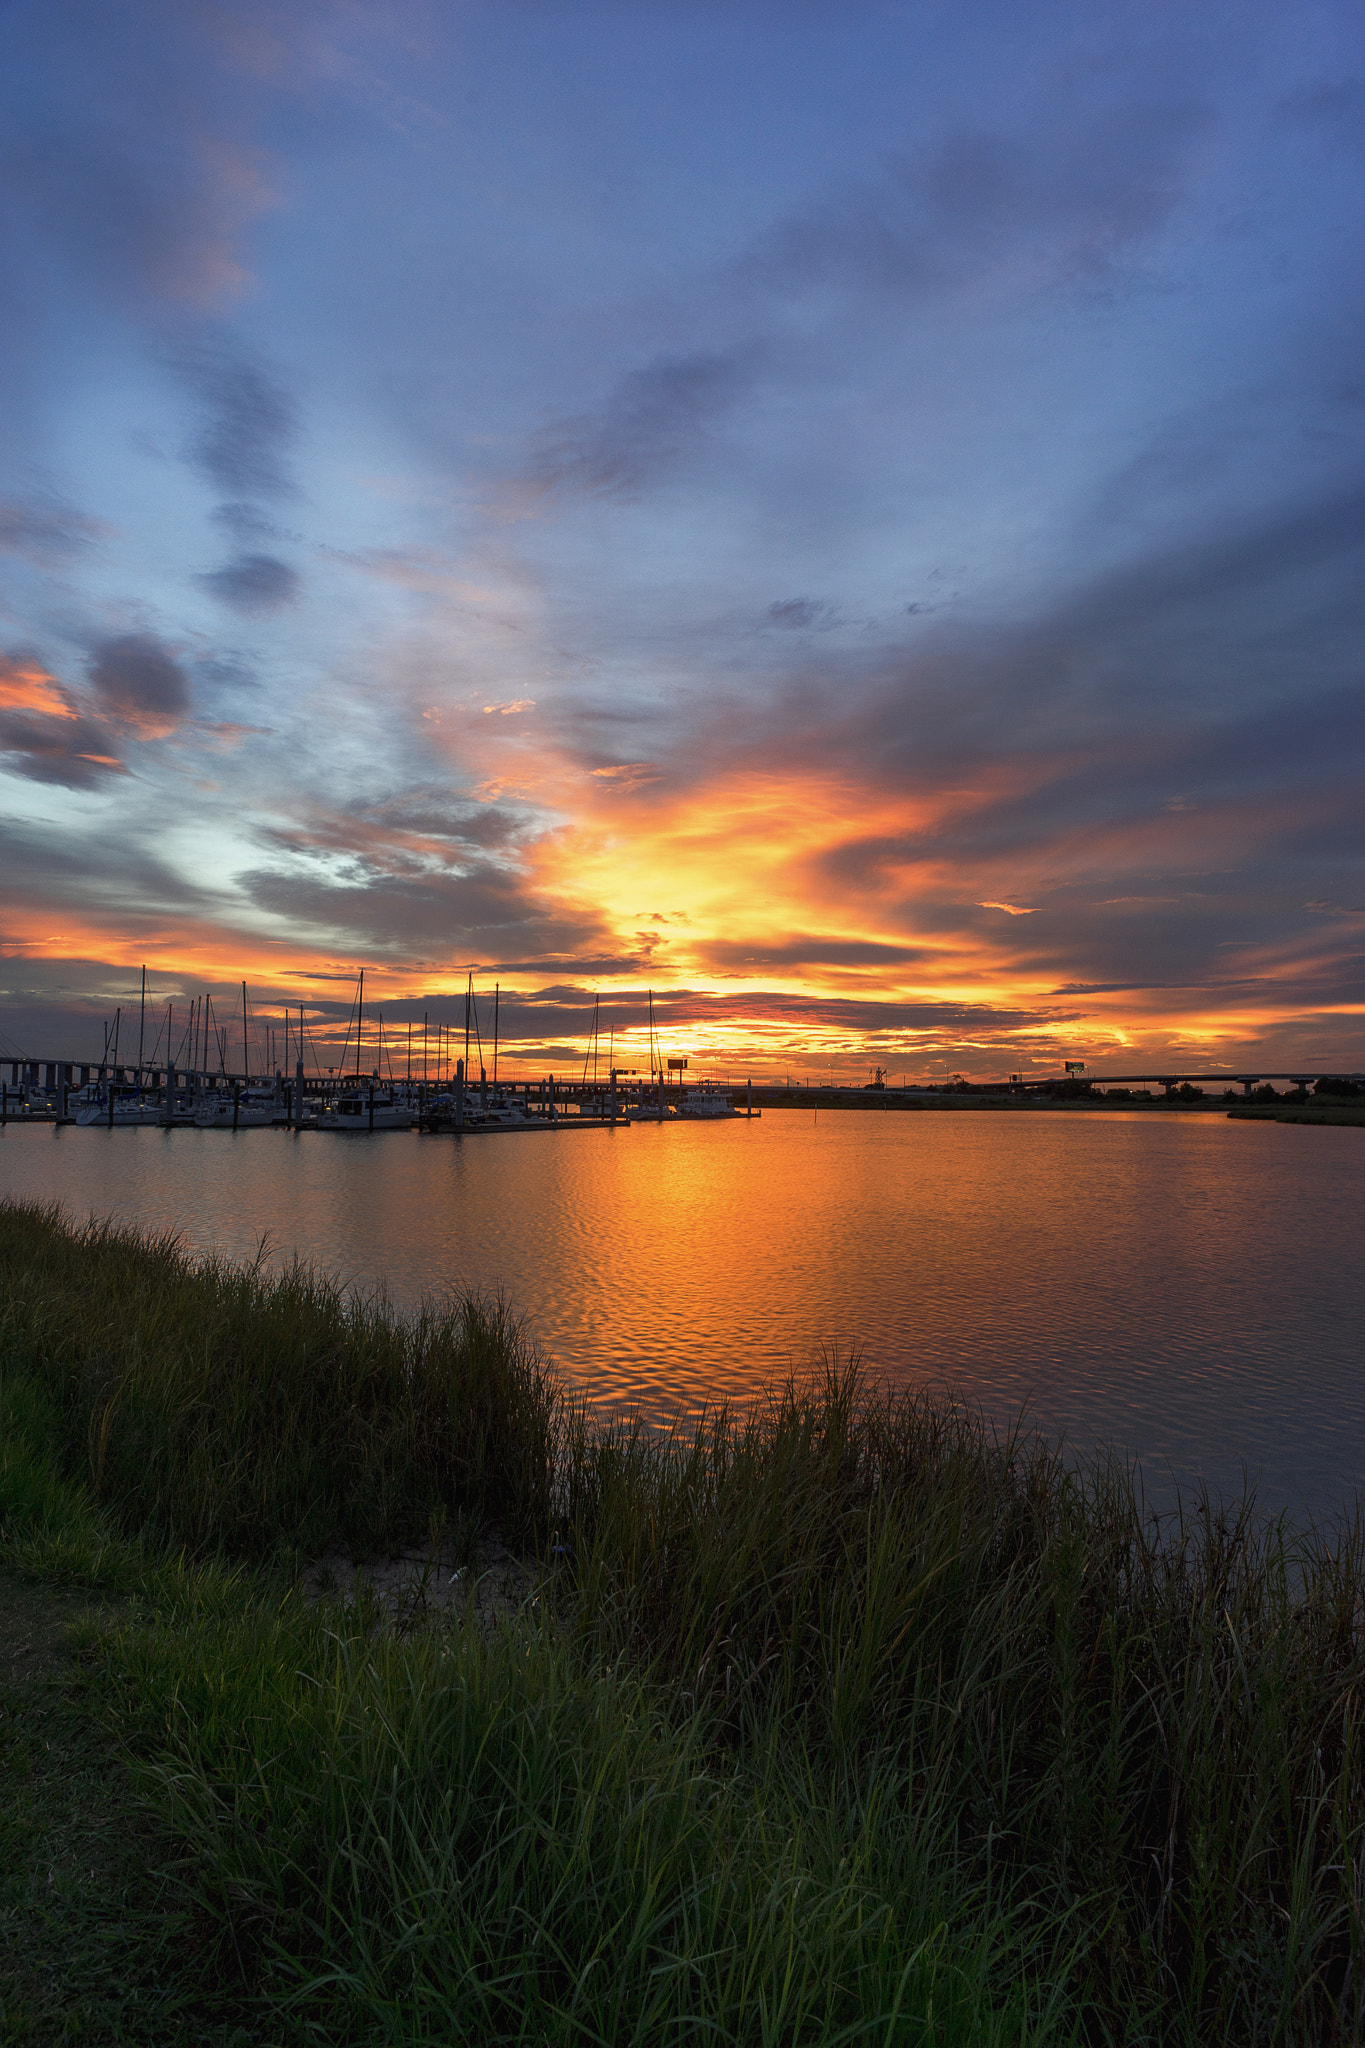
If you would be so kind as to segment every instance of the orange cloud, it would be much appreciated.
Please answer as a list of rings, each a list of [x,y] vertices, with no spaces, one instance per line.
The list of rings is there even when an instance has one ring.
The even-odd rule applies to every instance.
[[[0,656],[0,709],[34,711],[46,716],[75,720],[80,715],[61,684],[35,660]]]

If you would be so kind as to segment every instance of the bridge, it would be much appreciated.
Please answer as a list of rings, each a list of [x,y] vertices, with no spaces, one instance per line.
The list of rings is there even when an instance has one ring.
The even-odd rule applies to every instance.
[[[174,1066],[103,1062],[76,1062],[6,1055],[0,1062],[0,1085],[6,1096],[40,1091],[64,1107],[64,1092],[112,1082],[117,1088],[158,1093],[167,1086],[202,1090],[269,1085],[276,1076],[219,1070],[194,1072]],[[1320,1064],[1287,1071],[1239,1071],[1174,1068],[1165,1064],[1131,1073],[1014,1074],[970,1083],[973,1092],[1030,1095],[1074,1081],[1087,1089],[1154,1084],[1171,1097],[1181,1085],[1226,1088],[1237,1084],[1248,1099],[1257,1085],[1287,1082],[1305,1090],[1329,1075],[1365,1086],[1365,1073]],[[308,1097],[333,1093],[347,1086],[363,1087],[380,1079],[378,1073],[341,1074],[330,1071],[292,1077]],[[557,1101],[602,1093],[607,1081],[574,1082],[548,1077]],[[413,1072],[412,1081],[423,1080],[431,1093],[453,1088],[457,1063],[445,1074]],[[643,1078],[633,1070],[619,1069],[617,1078],[624,1097],[637,1097]],[[812,1092],[866,1094],[860,1083],[807,1083]],[[501,1092],[543,1091],[545,1083],[520,1078],[495,1082]],[[885,1095],[945,1091],[945,1082],[920,1083],[903,1090],[886,1086]],[[774,1082],[756,1082],[764,1096],[798,1092]],[[653,1075],[642,1084],[651,1095],[658,1084]],[[473,1091],[479,1085],[471,1068],[468,1085]]]

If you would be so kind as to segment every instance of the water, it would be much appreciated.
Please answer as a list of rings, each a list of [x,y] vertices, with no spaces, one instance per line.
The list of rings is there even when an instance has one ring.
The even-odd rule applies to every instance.
[[[548,1351],[596,1403],[663,1415],[756,1391],[824,1346],[855,1346],[883,1374],[950,1385],[1002,1419],[1021,1412],[1082,1451],[1103,1440],[1140,1459],[1149,1493],[1203,1479],[1228,1492],[1250,1471],[1267,1506],[1332,1512],[1365,1478],[1365,1389],[1360,1282],[1365,1130],[1249,1124],[1208,1116],[771,1111],[756,1122],[478,1138],[80,1129],[10,1125],[0,1138],[0,1192],[59,1199],[78,1217],[94,1212],[179,1231],[190,1246],[252,1256],[264,1235],[278,1258],[297,1251],[366,1286],[381,1280],[399,1305],[449,1287],[505,1291]]]

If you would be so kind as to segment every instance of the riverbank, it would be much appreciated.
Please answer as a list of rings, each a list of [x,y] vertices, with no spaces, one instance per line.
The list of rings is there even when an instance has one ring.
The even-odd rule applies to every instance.
[[[462,1301],[406,1321],[324,1278],[187,1261],[172,1244],[0,1204],[0,1628],[11,1645],[5,1771],[25,1831],[5,1908],[7,2033],[135,2041],[1225,2042],[1352,2039],[1362,1930],[1351,1878],[1365,1852],[1361,1527],[1303,1533],[1201,1502],[1156,1526],[1113,1465],[1077,1475],[1034,1438],[996,1435],[966,1411],[869,1387],[849,1364],[780,1390],[748,1421],[717,1416],[673,1438],[590,1425],[503,1311]],[[525,1595],[497,1614],[412,1600],[396,1621],[358,1575],[319,1598],[302,1583],[316,1558],[462,1549],[474,1585],[495,1539],[525,1560]],[[57,1699],[66,1757],[92,1760],[73,1803],[40,1750]],[[57,1851],[66,1976],[41,1872]],[[113,1953],[130,1995],[111,2007],[106,1962]]]
[[[1268,1121],[1280,1123],[1331,1126],[1365,1126],[1365,1102],[1333,1101],[1329,1098],[1324,1101],[1293,1102],[1285,1101],[1275,1104],[1254,1103],[1229,1110],[1229,1119],[1240,1121]]]
[[[1087,1114],[1217,1115],[1235,1120],[1365,1126],[1365,1102],[1284,1098],[1272,1103],[1230,1103],[1225,1094],[1188,1098],[1156,1092],[1072,1097],[951,1092],[914,1094],[893,1090],[821,1088],[779,1089],[753,1086],[753,1109],[849,1109],[875,1113],[957,1112],[1019,1114]],[[748,1095],[739,1089],[734,1096],[742,1111]]]
[[[753,1085],[752,1105],[756,1109],[847,1109],[879,1113],[999,1112],[1008,1114],[1125,1112],[1138,1111],[1165,1114],[1226,1113],[1227,1103],[1221,1098],[1192,1099],[1156,1093],[1126,1097],[1046,1096],[1002,1093],[915,1092],[887,1089],[823,1087],[772,1088]],[[744,1085],[732,1089],[735,1105],[742,1113],[748,1098]]]

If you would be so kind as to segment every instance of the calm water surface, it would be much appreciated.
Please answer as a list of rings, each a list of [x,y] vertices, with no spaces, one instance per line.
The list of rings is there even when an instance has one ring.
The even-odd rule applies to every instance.
[[[774,1111],[751,1123],[479,1138],[9,1127],[0,1136],[0,1192],[59,1199],[78,1217],[94,1212],[179,1231],[189,1245],[251,1256],[264,1235],[279,1257],[297,1251],[405,1305],[444,1288],[503,1289],[559,1364],[598,1404],[636,1406],[654,1417],[753,1392],[824,1346],[856,1346],[885,1375],[950,1384],[1004,1419],[1026,1407],[1036,1423],[1082,1449],[1104,1440],[1140,1458],[1149,1493],[1201,1478],[1231,1490],[1249,1468],[1267,1505],[1332,1511],[1365,1479],[1365,1382],[1360,1291],[1365,1130],[1230,1123],[1217,1116],[910,1114]]]

